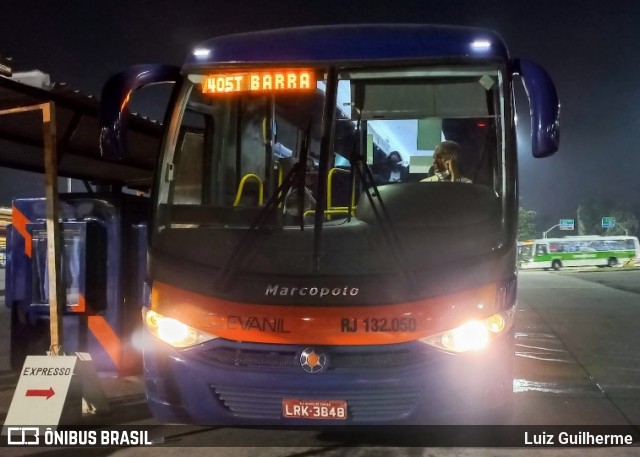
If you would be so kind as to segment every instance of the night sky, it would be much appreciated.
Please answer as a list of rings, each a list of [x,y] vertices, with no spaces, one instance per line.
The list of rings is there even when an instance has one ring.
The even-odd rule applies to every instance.
[[[16,71],[39,69],[50,74],[52,81],[65,82],[88,93],[99,95],[102,84],[112,73],[136,63],[164,63],[180,65],[191,48],[200,41],[215,36],[237,32],[292,26],[345,23],[427,23],[477,26],[495,29],[505,40],[513,57],[526,57],[544,66],[555,81],[562,102],[560,150],[553,158],[533,160],[526,140],[520,149],[521,202],[524,207],[536,210],[543,220],[573,217],[579,201],[592,197],[638,203],[640,192],[640,100],[640,0],[591,1],[587,0],[492,1],[488,0],[365,0],[271,1],[113,0],[100,2],[83,0],[47,1],[2,1],[0,9],[0,54],[13,57]],[[0,170],[0,204],[7,205],[12,196],[37,193],[42,177]],[[520,107],[520,125],[528,123],[528,108]]]

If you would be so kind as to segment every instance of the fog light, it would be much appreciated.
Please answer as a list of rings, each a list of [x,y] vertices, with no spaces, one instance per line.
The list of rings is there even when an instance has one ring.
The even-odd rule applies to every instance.
[[[500,314],[495,314],[486,320],[486,326],[490,333],[498,333],[502,332],[505,328],[506,324],[505,318]]]

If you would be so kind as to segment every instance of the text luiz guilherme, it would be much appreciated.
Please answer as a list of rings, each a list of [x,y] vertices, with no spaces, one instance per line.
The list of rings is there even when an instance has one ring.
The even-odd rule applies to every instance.
[[[586,431],[571,433],[564,431],[556,434],[544,432],[540,433],[533,433],[524,431],[524,445],[546,446],[563,445],[576,445],[580,446],[601,445],[629,445],[633,444],[633,436],[630,434],[596,434]]]

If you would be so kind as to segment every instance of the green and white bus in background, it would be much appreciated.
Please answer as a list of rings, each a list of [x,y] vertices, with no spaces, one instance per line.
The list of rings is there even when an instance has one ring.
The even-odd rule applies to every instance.
[[[640,246],[637,237],[629,236],[605,236],[589,235],[558,238],[550,238],[531,240],[518,243],[518,252],[519,268],[524,269],[542,268],[558,270],[563,267],[610,266],[640,265]]]

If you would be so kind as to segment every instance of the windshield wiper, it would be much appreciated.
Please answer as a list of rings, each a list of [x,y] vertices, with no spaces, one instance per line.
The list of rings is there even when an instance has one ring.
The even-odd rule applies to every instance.
[[[297,178],[300,174],[305,175],[299,171],[306,167],[306,163],[299,162],[294,164],[274,193],[266,204],[253,220],[244,235],[233,250],[223,266],[217,274],[214,284],[222,290],[225,290],[233,276],[240,266],[244,258],[245,254],[249,252],[255,242],[257,234],[265,228],[267,220],[271,215],[283,202],[292,188]]]
[[[354,107],[358,112],[352,152],[349,158],[351,175],[351,181],[348,195],[352,195],[354,184],[354,171],[368,200],[373,213],[380,228],[387,248],[391,257],[412,291],[416,294],[418,293],[417,284],[413,271],[407,267],[407,258],[400,240],[377,187],[373,173],[361,151],[360,137],[361,121],[362,111]],[[351,221],[352,205],[351,198],[349,198],[348,213],[348,221]],[[376,198],[377,202],[373,199]]]
[[[246,254],[250,252],[256,239],[256,234],[263,230],[271,214],[285,201],[284,207],[286,208],[286,200],[294,185],[297,192],[299,225],[302,231],[304,227],[304,200],[306,191],[305,187],[307,163],[309,153],[310,135],[312,123],[312,119],[310,119],[303,139],[298,162],[293,164],[291,169],[264,207],[253,220],[246,232],[228,258],[218,274],[215,283],[220,289],[224,291],[235,273],[239,268]]]
[[[418,293],[417,283],[413,271],[407,267],[407,257],[404,251],[403,246],[398,236],[393,223],[386,208],[375,181],[372,171],[360,153],[350,159],[352,170],[355,170],[368,200],[372,211],[381,230],[385,244],[398,270],[407,282],[409,287],[414,293]]]
[[[312,119],[310,119],[306,129],[302,144],[298,163],[303,165],[299,167],[300,171],[297,175],[296,183],[298,214],[300,230],[304,230],[304,207],[306,192],[306,184],[307,166],[309,153],[310,135],[312,123]]]

